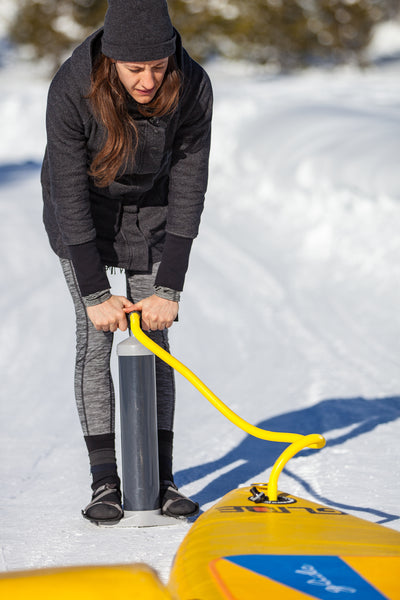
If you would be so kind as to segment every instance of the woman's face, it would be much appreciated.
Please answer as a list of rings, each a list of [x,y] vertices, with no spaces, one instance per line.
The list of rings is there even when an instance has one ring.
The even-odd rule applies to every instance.
[[[160,60],[143,62],[139,63],[133,62],[116,61],[115,63],[118,75],[121,82],[124,86],[129,94],[139,103],[144,104],[151,102],[161,85],[168,65],[168,57]]]

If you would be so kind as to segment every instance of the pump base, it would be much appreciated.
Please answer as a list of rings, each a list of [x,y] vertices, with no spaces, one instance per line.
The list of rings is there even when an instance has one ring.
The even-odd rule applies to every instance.
[[[119,522],[114,524],[113,527],[121,528],[138,527],[170,526],[179,524],[180,519],[175,518],[162,515],[160,509],[154,510],[132,511],[124,511],[124,517]],[[112,526],[106,523],[102,523],[100,526],[104,527]]]

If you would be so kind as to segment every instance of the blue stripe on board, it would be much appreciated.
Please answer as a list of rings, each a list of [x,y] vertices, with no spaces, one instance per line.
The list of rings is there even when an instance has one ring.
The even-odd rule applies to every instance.
[[[297,591],[305,593],[319,600],[331,600],[336,597],[345,600],[387,600],[387,597],[383,595],[341,559],[335,556],[267,555],[239,555],[224,557],[228,561],[285,585]]]

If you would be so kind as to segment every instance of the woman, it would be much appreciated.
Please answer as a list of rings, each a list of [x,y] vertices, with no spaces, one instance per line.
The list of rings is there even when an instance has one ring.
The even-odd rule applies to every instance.
[[[96,523],[118,521],[123,515],[115,454],[114,423],[114,393],[110,370],[110,360],[113,332],[127,329],[126,312],[141,310],[143,328],[155,342],[168,349],[167,330],[176,319],[192,242],[197,235],[207,182],[212,102],[211,85],[205,72],[182,48],[179,34],[172,26],[165,0],[110,0],[103,27],[84,41],[58,71],[50,86],[47,111],[47,146],[42,172],[45,226],[53,249],[59,257],[75,306],[77,321],[77,353],[75,375],[75,393],[79,415],[89,456],[92,478],[92,498],[82,515]],[[161,510],[167,515],[184,516],[196,514],[199,506],[176,489],[172,472],[173,425],[175,394],[173,371],[157,358],[156,365]],[[126,270],[127,297],[112,295],[106,272],[108,266]]]

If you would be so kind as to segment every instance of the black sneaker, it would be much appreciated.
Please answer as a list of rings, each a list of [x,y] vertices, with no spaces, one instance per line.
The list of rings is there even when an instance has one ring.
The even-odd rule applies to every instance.
[[[107,483],[97,488],[93,493],[91,501],[82,512],[83,517],[96,524],[103,524],[101,523],[111,524],[119,522],[124,515],[121,503],[121,493],[116,483],[114,484]]]
[[[180,492],[176,486],[172,481],[161,481],[160,486],[161,510],[162,514],[172,517],[183,517],[188,518],[197,515],[199,511],[199,504],[193,501]]]

